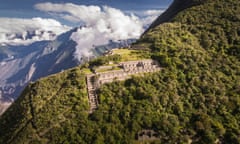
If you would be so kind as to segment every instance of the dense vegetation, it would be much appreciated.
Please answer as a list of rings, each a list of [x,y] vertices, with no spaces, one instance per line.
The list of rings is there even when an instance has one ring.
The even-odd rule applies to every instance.
[[[48,139],[51,139],[52,143],[60,143],[60,141],[68,141],[67,139],[70,135],[74,136],[71,132],[72,127],[76,127],[79,125],[79,121],[81,121],[81,117],[87,117],[89,108],[88,103],[86,85],[85,78],[85,74],[78,68],[77,68],[55,75],[40,80],[35,83],[30,84],[24,91],[21,96],[7,111],[1,118],[0,131],[0,143],[36,143],[40,142],[45,143],[49,141]],[[64,135],[67,137],[58,137]]]
[[[46,78],[28,86],[22,95],[16,102],[0,119],[0,143],[122,143],[140,143],[138,134],[142,130],[152,130],[156,132],[158,139],[152,141],[144,140],[145,142],[160,143],[230,143],[234,144],[240,143],[240,14],[240,2],[236,0],[216,0],[212,1],[208,0],[203,4],[186,9],[178,14],[168,23],[162,24],[150,30],[135,44],[149,46],[150,55],[160,63],[163,67],[162,71],[158,73],[147,74],[143,77],[134,77],[126,81],[102,85],[98,92],[100,104],[98,110],[89,115],[87,111],[88,107],[85,79],[83,71],[79,68],[73,69],[63,73]],[[107,63],[106,58],[100,58],[96,61],[92,61],[89,66],[99,65]],[[121,60],[116,55],[111,60]]]

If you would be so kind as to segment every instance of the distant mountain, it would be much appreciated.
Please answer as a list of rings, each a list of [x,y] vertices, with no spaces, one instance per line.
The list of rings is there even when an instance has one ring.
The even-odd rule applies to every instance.
[[[0,67],[1,71],[0,76],[0,106],[1,110],[4,111],[5,108],[1,108],[2,107],[6,107],[6,102],[11,102],[19,96],[22,91],[29,82],[34,81],[42,77],[57,73],[62,71],[73,67],[78,65],[82,62],[74,59],[74,54],[76,47],[76,42],[70,39],[72,33],[78,29],[76,28],[58,36],[54,41],[41,41],[30,44],[31,45],[13,46],[6,45],[0,47]],[[126,46],[135,41],[134,39],[130,40],[120,40],[116,42],[113,41],[109,41],[109,44],[97,46],[93,49],[93,53],[92,57],[102,55],[106,51],[115,48],[119,47]],[[31,37],[31,33],[29,33],[23,37],[24,36],[17,36],[20,38],[24,38]]]
[[[22,94],[0,118],[0,143],[14,144],[19,143],[89,143],[163,143],[170,144],[174,143],[205,144],[240,144],[240,138],[240,15],[240,1],[236,0],[175,0],[165,16],[172,15],[168,19],[159,17],[154,24],[132,47],[141,49],[138,53],[151,57],[159,62],[162,70],[155,73],[149,73],[142,76],[135,76],[125,81],[116,81],[102,85],[97,91],[99,105],[97,110],[90,114],[87,90],[86,75],[91,67],[110,61],[122,59],[120,55],[102,57],[78,67],[39,80],[27,86]],[[123,58],[127,55],[122,53]]]
[[[73,52],[74,54],[76,43],[69,39],[71,35],[75,30],[72,30],[57,37],[54,41],[44,41],[36,42],[32,44],[25,46],[2,46],[0,50],[0,67],[1,71],[0,76],[0,97],[2,102],[7,101],[12,101],[17,98],[23,89],[30,81],[34,81],[39,78],[45,76],[62,71],[63,70],[73,67],[79,64],[78,60],[73,59]]]
[[[0,46],[15,45],[15,46],[20,45],[28,45],[34,42],[39,41],[49,40],[54,40],[57,36],[57,34],[52,31],[38,30],[27,30],[29,31],[24,31],[20,33],[19,32],[13,33],[7,33],[2,36],[5,38],[0,41]]]

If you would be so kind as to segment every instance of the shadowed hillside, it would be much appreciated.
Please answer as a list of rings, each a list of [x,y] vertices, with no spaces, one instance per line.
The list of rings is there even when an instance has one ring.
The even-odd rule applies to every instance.
[[[175,0],[169,10],[165,12],[137,42],[134,46],[144,48],[140,53],[157,60],[162,68],[160,72],[146,74],[142,77],[135,76],[125,81],[116,81],[102,85],[97,91],[99,106],[91,115],[87,111],[89,110],[85,79],[86,73],[90,73],[87,68],[94,68],[100,65],[104,65],[111,61],[115,62],[121,59],[120,55],[105,57],[101,57],[82,66],[41,80],[28,86],[17,101],[12,106],[0,119],[0,143],[122,143],[170,143],[189,143],[200,144],[227,143],[236,144],[240,143],[240,15],[240,2],[236,0],[197,1],[193,0]]]
[[[165,22],[168,22],[181,11],[190,7],[198,5],[207,1],[208,0],[174,0],[174,1],[167,10],[156,19],[150,26],[147,31],[150,29],[151,29]]]

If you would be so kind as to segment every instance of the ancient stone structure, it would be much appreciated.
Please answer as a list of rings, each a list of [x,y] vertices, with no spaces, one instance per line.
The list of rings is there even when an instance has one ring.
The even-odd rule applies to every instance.
[[[98,97],[96,94],[96,89],[102,85],[102,84],[107,83],[113,82],[115,80],[125,80],[129,78],[133,75],[140,75],[144,73],[155,72],[160,71],[161,69],[157,61],[151,60],[152,59],[149,59],[145,60],[133,61],[123,62],[119,63],[118,67],[122,68],[119,70],[115,70],[103,72],[95,73],[96,74],[87,75],[87,81],[88,93],[90,108],[90,113],[92,113],[96,108],[97,110],[98,102]]]
[[[140,141],[151,140],[155,140],[159,139],[158,136],[159,134],[153,130],[143,130],[139,132],[138,131],[137,139]]]
[[[91,113],[96,109],[97,109],[98,102],[96,92],[96,88],[94,80],[94,76],[93,74],[91,75],[87,75],[86,79],[87,81],[88,98],[89,99],[90,109],[89,113]]]

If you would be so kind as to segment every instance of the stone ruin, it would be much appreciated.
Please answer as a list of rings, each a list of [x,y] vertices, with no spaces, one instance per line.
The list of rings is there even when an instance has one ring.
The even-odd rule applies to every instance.
[[[152,140],[158,140],[159,139],[158,135],[159,135],[156,131],[152,130],[140,130],[142,131],[138,132],[137,136],[137,140],[139,141]]]
[[[148,60],[144,60],[132,61],[122,62],[118,64],[118,67],[122,69],[118,70],[115,70],[103,72],[96,72],[95,74],[87,75],[87,81],[88,95],[90,107],[90,113],[97,109],[98,103],[98,98],[96,92],[97,88],[98,88],[103,84],[112,82],[115,80],[125,80],[129,78],[131,78],[132,75],[141,75],[145,73],[154,72],[160,71],[161,69],[158,62],[151,59],[146,59]]]

